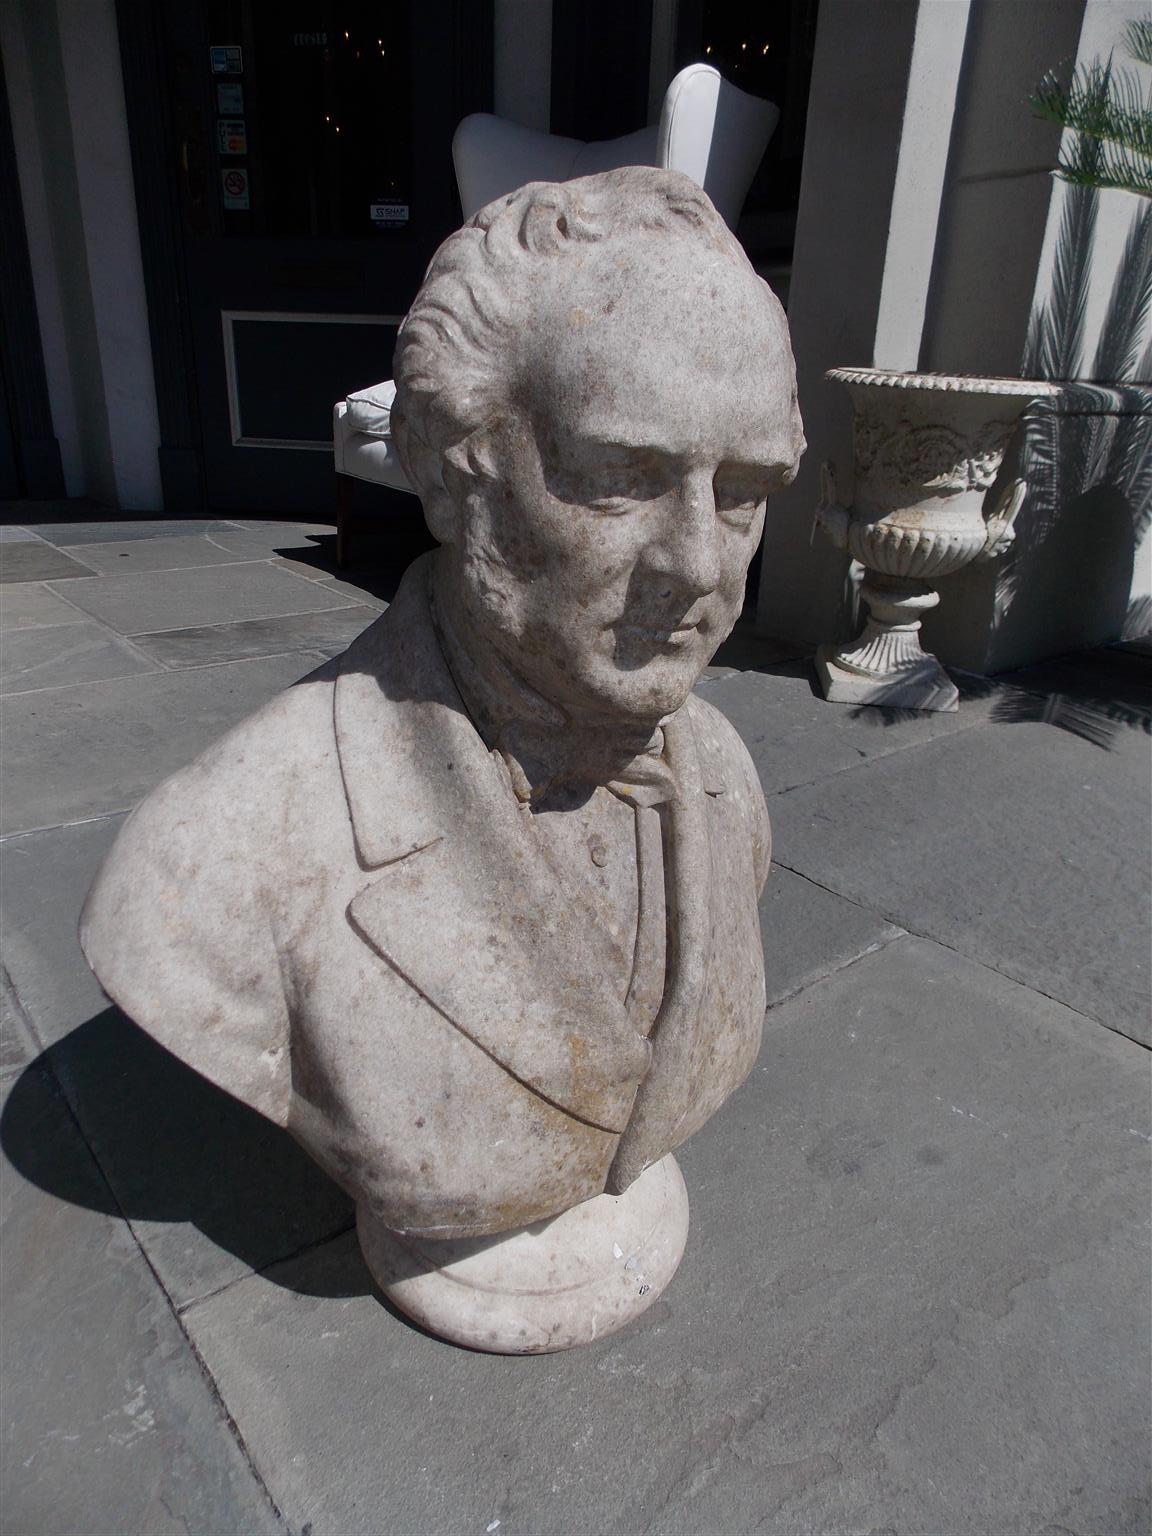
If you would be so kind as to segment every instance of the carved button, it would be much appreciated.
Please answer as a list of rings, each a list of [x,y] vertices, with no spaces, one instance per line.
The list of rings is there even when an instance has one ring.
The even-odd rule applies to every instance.
[[[602,869],[608,861],[608,851],[604,843],[599,838],[592,838],[589,843],[590,856],[594,864]]]

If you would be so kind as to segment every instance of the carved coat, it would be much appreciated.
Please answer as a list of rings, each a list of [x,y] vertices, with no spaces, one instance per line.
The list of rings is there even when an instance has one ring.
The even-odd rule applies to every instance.
[[[205,1077],[288,1129],[340,1184],[394,1230],[456,1238],[521,1227],[630,1180],[697,1130],[747,1075],[758,1051],[765,1001],[757,905],[770,857],[766,808],[752,762],[720,713],[694,696],[665,728],[665,751],[680,786],[665,840],[669,967],[665,998],[648,1040],[638,1033],[537,846],[503,768],[467,717],[430,624],[424,560],[411,569],[393,605],[345,654],[273,700],[154,792],[131,816],[95,881],[80,924],[83,949],[107,992],[145,1030]]]

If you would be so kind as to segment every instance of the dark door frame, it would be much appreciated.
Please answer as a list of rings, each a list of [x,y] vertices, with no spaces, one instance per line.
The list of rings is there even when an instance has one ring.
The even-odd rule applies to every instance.
[[[190,297],[178,176],[179,147],[172,113],[164,21],[165,5],[178,0],[115,0],[160,430],[159,462],[165,510],[177,512],[200,510],[206,503],[202,426],[196,384]],[[439,37],[447,41],[444,63],[458,119],[472,111],[491,110],[493,83],[493,0],[412,0],[424,14],[435,11]],[[414,133],[423,131],[420,102],[415,103]]]

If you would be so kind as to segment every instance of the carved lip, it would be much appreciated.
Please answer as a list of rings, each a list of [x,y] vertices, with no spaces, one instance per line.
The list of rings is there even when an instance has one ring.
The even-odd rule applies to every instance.
[[[619,631],[622,635],[652,643],[677,646],[685,644],[700,629],[697,623],[671,625],[667,627],[634,625],[620,626]]]
[[[838,367],[826,371],[826,379],[848,385],[863,385],[898,389],[1018,397],[1030,399],[1051,397],[1060,394],[1060,386],[1047,381],[991,376],[891,371],[868,368]]]

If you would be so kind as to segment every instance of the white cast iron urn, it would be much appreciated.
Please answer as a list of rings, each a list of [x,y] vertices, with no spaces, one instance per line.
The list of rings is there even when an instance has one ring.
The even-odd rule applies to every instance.
[[[1011,480],[989,498],[1019,418],[1030,401],[1056,393],[1054,385],[1029,380],[839,368],[825,376],[848,387],[854,410],[855,489],[850,509],[837,504],[830,466],[822,467],[823,495],[815,517],[836,546],[847,549],[865,569],[861,593],[870,613],[861,635],[843,646],[822,646],[815,661],[825,696],[831,701],[955,712],[959,692],[935,657],[921,649],[921,615],[939,603],[935,582],[974,561],[1002,555],[1013,539],[1013,522],[1028,490],[1023,479]]]

